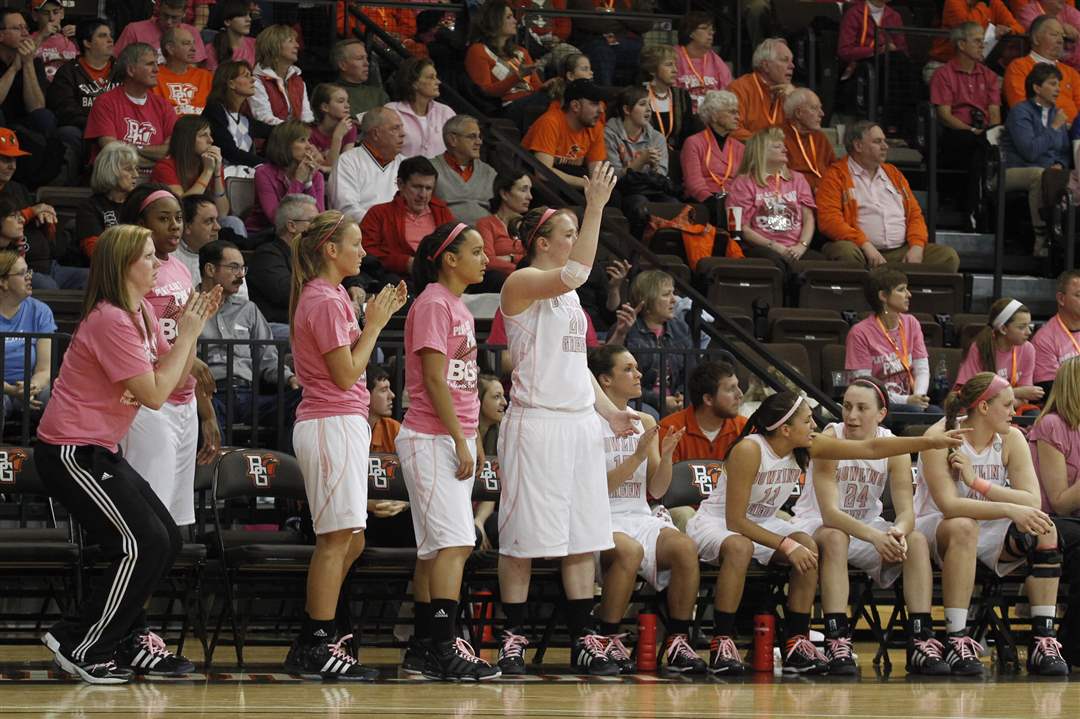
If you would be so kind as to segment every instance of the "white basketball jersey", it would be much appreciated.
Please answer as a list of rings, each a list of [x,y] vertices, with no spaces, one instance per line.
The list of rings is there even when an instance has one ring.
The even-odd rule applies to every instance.
[[[565,411],[580,411],[593,407],[595,396],[586,359],[586,342],[587,320],[575,290],[554,298],[535,301],[524,311],[514,316],[504,316],[509,351],[514,368],[512,377],[511,404],[518,407]]]
[[[622,484],[609,493],[609,500],[612,515],[634,515],[651,516],[647,498],[647,460],[636,468],[634,474]],[[637,449],[639,439],[644,430],[640,422],[634,422],[635,435],[621,437],[617,437],[606,422],[603,422],[603,430],[606,464],[606,469],[610,471],[631,457]]]
[[[745,438],[759,445],[761,456],[759,468],[749,495],[746,517],[757,524],[773,517],[796,488],[802,473],[793,453],[783,458],[776,455],[762,434],[750,434]],[[724,520],[726,508],[726,492],[727,472],[726,465],[712,494],[700,505],[700,510]]]
[[[1008,486],[1007,469],[1003,462],[1003,438],[996,433],[988,446],[980,453],[976,453],[966,439],[955,451],[964,453],[970,458],[976,476],[998,486]],[[941,512],[933,499],[927,483],[921,455],[918,465],[918,482],[914,497],[914,508],[917,517]],[[986,500],[988,499],[969,487],[960,478],[954,478],[954,483],[958,497],[977,500]]]
[[[842,460],[837,463],[836,478],[840,509],[857,520],[867,522],[881,516],[883,508],[882,497],[888,478],[888,459],[874,460]],[[815,462],[811,461],[803,491],[795,505],[794,512],[797,518],[821,519],[821,510],[815,493],[813,481]],[[830,424],[837,438],[845,439],[843,423]],[[878,426],[876,437],[893,437],[890,430]]]

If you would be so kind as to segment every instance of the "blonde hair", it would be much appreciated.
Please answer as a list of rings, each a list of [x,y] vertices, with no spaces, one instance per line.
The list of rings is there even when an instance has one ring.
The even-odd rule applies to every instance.
[[[747,140],[743,157],[737,175],[749,175],[758,185],[767,186],[768,177],[766,157],[769,143],[777,141],[784,142],[783,131],[779,128],[767,128],[757,132]],[[785,180],[791,179],[790,172],[785,164],[780,173]]]
[[[22,256],[17,251],[11,250],[0,250],[0,277],[6,278],[10,273],[15,264]]]
[[[260,32],[256,38],[255,49],[256,63],[263,67],[270,67],[280,54],[283,44],[288,40],[296,37],[296,31],[289,25],[277,24],[266,28]]]
[[[1080,429],[1080,356],[1074,356],[1062,362],[1057,371],[1055,379],[1048,398],[1042,411],[1036,420],[1036,424],[1049,414],[1056,412],[1071,430]]]
[[[117,225],[107,229],[100,235],[93,252],[88,282],[83,304],[82,319],[86,319],[99,302],[104,301],[129,312],[141,310],[140,298],[128,297],[127,280],[127,271],[141,256],[148,240],[153,239],[151,230],[137,225]],[[153,336],[153,327],[148,316],[143,312],[143,322],[146,338]]]
[[[318,214],[311,222],[306,230],[292,242],[292,281],[289,305],[289,322],[291,331],[296,309],[300,296],[305,284],[314,279],[324,270],[326,263],[322,250],[323,246],[329,243],[339,245],[342,241],[345,231],[351,226],[357,226],[356,222],[339,211],[333,210]]]
[[[958,425],[960,416],[967,414],[971,407],[987,389],[997,375],[993,372],[984,371],[974,375],[963,385],[949,393],[944,403],[946,422],[946,429],[955,429]],[[992,401],[997,395],[985,398],[986,401]]]
[[[661,270],[652,269],[641,272],[632,281],[629,292],[629,303],[635,307],[644,301],[643,314],[655,302],[662,292],[665,286],[674,287],[674,281],[671,275]]]

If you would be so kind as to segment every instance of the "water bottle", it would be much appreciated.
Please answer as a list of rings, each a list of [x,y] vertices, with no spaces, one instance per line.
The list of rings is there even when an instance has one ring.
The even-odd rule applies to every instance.
[[[755,615],[753,619],[754,630],[751,668],[756,672],[772,672],[774,667],[774,648],[776,628],[776,616],[771,612],[763,612]]]
[[[637,671],[644,672],[655,672],[657,668],[657,615],[650,613],[639,613],[638,618]]]

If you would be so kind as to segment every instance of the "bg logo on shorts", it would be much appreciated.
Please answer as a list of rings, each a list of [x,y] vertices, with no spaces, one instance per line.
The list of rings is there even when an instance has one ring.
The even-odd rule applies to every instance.
[[[255,487],[264,488],[270,487],[272,479],[276,476],[278,461],[273,455],[245,455],[248,469],[246,474],[251,480]]]
[[[703,465],[690,465],[693,474],[692,481],[696,486],[702,498],[706,498],[710,496],[720,477],[724,465],[717,463]]]
[[[14,484],[18,475],[22,470],[24,465],[28,458],[27,454],[23,449],[14,448],[16,449],[0,450],[0,484]]]
[[[390,481],[396,478],[399,463],[395,455],[382,453],[376,453],[369,456],[369,481],[372,488],[383,491],[389,491]]]

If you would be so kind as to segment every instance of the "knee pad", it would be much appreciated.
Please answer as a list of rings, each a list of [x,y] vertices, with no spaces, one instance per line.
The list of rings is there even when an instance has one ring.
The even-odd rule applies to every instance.
[[[1059,578],[1062,573],[1062,554],[1057,546],[1046,548],[1034,548],[1028,553],[1029,576],[1039,578]]]
[[[1005,550],[1011,555],[1018,558],[1027,556],[1034,551],[1037,542],[1035,537],[1022,531],[1014,524],[1010,524],[1005,537],[1004,546]]]

